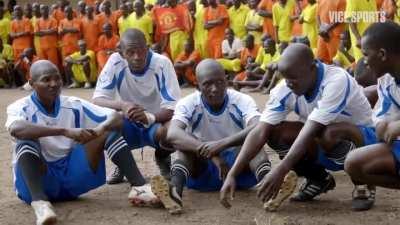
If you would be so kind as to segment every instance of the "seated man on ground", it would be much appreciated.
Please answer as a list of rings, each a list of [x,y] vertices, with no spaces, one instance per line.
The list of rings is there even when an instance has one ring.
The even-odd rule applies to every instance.
[[[66,75],[73,81],[71,85],[67,88],[77,88],[82,87],[82,84],[84,84],[84,88],[92,88],[97,79],[97,70],[95,54],[92,50],[88,50],[85,40],[79,40],[78,43],[79,47],[79,51],[74,53],[71,55],[66,57],[64,61],[65,61],[64,65]]]
[[[197,86],[197,82],[196,77],[194,73],[195,68],[200,61],[201,60],[201,56],[199,52],[198,51],[194,49],[194,44],[192,40],[187,40],[185,43],[184,48],[184,52],[180,53],[175,60],[174,67],[178,77],[178,80],[181,85],[186,84],[194,86]]]
[[[48,60],[39,60],[32,65],[30,82],[34,91],[31,95],[18,100],[7,107],[7,121],[5,126],[15,141],[13,160],[14,183],[18,198],[31,205],[36,215],[36,225],[55,224],[57,217],[50,202],[57,201],[73,200],[105,183],[105,168],[104,149],[113,163],[132,170],[132,157],[125,141],[120,132],[122,125],[122,116],[113,110],[97,106],[89,102],[79,98],[60,95],[62,84],[62,79],[57,67]],[[136,176],[131,174],[128,179],[133,187],[136,183]]]
[[[174,162],[171,169],[171,184],[160,176],[152,177],[152,190],[160,199],[169,212],[173,214],[182,212],[182,192],[185,185],[189,188],[201,191],[219,191],[227,173],[232,166],[246,136],[258,121],[260,114],[254,101],[251,97],[236,91],[227,89],[227,81],[223,67],[214,59],[206,59],[199,63],[196,69],[196,74],[198,81],[198,91],[180,100],[177,105],[166,137],[176,151],[177,158]],[[235,177],[238,187],[242,189],[249,189],[258,183],[269,171],[271,167],[266,152],[261,151],[256,158],[246,163],[246,169]]]
[[[254,43],[254,36],[250,34],[248,34],[245,38],[244,43],[245,41],[245,46],[241,52],[240,57],[241,66],[246,70],[236,75],[233,80],[233,84],[236,81],[241,81],[245,80],[247,75],[247,71],[251,71],[254,67],[254,62],[257,56],[258,50],[259,52],[260,46]]]
[[[101,71],[111,54],[112,54],[117,51],[116,50],[117,45],[119,41],[119,39],[118,35],[114,34],[113,33],[111,24],[107,23],[103,25],[103,34],[99,37],[98,42],[98,46],[96,58],[97,58],[97,64],[99,68],[99,71]]]
[[[11,46],[5,43],[4,44],[1,38],[0,39],[0,88],[3,87],[11,87],[13,79],[13,73],[12,75],[13,69],[13,64],[14,60],[13,51]]]
[[[399,140],[400,132],[399,128],[400,108],[400,89],[398,85],[400,78],[400,72],[398,66],[400,62],[400,46],[398,42],[400,39],[400,29],[399,25],[388,21],[389,22],[372,24],[364,33],[361,42],[362,51],[364,56],[364,60],[371,70],[377,75],[378,79],[377,89],[379,98],[374,109],[374,121],[376,129],[376,135],[381,142],[377,144],[363,147],[354,150],[350,153],[345,162],[345,170],[350,176],[353,182],[359,185],[378,186],[394,189],[400,189],[400,144]],[[374,193],[367,193],[362,196],[356,196],[360,199],[369,199],[374,197]]]
[[[270,38],[266,38],[263,43],[263,48],[260,48],[254,63],[253,63],[247,68],[254,68],[251,70],[246,71],[246,79],[242,81],[235,81],[234,84],[236,88],[241,88],[241,91],[249,92],[253,92],[262,91],[265,87],[269,87],[269,91],[273,87],[272,85],[268,85],[272,79],[273,73],[269,73],[270,64],[276,63],[279,59],[280,55],[276,48],[276,44],[274,40]]]
[[[335,179],[326,170],[343,170],[344,161],[349,151],[356,147],[375,143],[375,135],[372,122],[372,110],[361,88],[354,79],[343,69],[335,66],[327,65],[315,60],[311,49],[303,44],[294,43],[289,45],[282,55],[277,65],[277,70],[281,73],[285,80],[279,83],[272,91],[264,111],[256,128],[249,133],[234,165],[228,174],[221,192],[221,200],[225,203],[228,192],[232,192],[235,186],[234,179],[243,169],[249,160],[253,159],[262,149],[265,143],[275,150],[283,161],[269,173],[260,184],[257,196],[264,202],[269,200],[278,194],[285,176],[290,170],[294,170],[298,176],[304,176],[306,179],[296,195],[291,198],[292,201],[310,201],[319,195],[335,188]],[[285,121],[290,112],[296,113],[299,117],[299,121]],[[366,208],[370,207],[370,202],[363,202],[357,206]],[[356,190],[362,190],[358,186]],[[285,197],[289,197],[289,191]]]
[[[222,43],[222,50],[223,58],[217,60],[223,67],[225,71],[229,72],[227,73],[234,72],[236,73],[241,71],[242,69],[241,65],[240,56],[241,52],[243,49],[242,41],[239,38],[235,37],[235,35],[232,29],[231,28],[227,28],[226,30],[225,28],[225,38]]]
[[[128,143],[129,149],[133,149],[142,148],[148,146],[155,148],[155,160],[163,176],[169,177],[170,171],[170,159],[171,149],[167,147],[165,138],[169,122],[172,117],[175,107],[177,101],[180,97],[180,91],[174,68],[170,60],[166,57],[153,52],[149,51],[144,34],[139,29],[127,29],[121,38],[120,44],[122,54],[116,53],[112,54],[107,62],[100,75],[93,96],[93,102],[101,106],[111,108],[122,112],[124,116],[123,130],[123,134]],[[136,166],[135,170],[136,176],[141,182],[135,187],[136,193],[132,193],[130,200],[133,205],[140,205],[152,202],[158,198],[151,191],[150,187]],[[107,181],[110,185],[123,182],[124,175],[126,175],[126,168],[116,167],[113,173]]]

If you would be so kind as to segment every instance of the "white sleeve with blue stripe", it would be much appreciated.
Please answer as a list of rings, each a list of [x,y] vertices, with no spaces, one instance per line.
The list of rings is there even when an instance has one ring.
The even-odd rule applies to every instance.
[[[117,70],[120,66],[118,65],[122,63],[122,59],[119,55],[115,55],[119,53],[113,53],[115,54],[111,55],[106,64],[99,75],[95,90],[93,94],[93,99],[100,97],[101,97],[112,100],[115,99],[117,90]]]
[[[322,124],[327,125],[333,122],[338,116],[341,113],[345,110],[350,95],[351,87],[350,79],[347,75],[337,74],[337,76],[332,76],[332,80],[326,83],[326,85],[323,89],[322,96],[318,101],[317,105],[308,117],[308,119]]]
[[[9,130],[10,126],[16,121],[23,120],[27,120],[28,117],[26,112],[24,110],[24,105],[22,104],[22,100],[18,100],[7,107],[7,119],[5,125],[6,129]]]
[[[79,102],[82,108],[81,109],[81,121],[80,123],[82,128],[93,128],[95,127],[106,120],[108,115],[112,114],[115,111],[113,109],[98,106],[94,104],[82,99],[75,98],[73,99],[75,102]]]
[[[399,89],[393,79],[390,75],[386,75],[378,80],[377,90],[378,94],[378,100],[374,108],[374,116],[373,120],[375,125],[382,121],[393,121],[400,120],[400,87]]]
[[[281,122],[285,120],[287,116],[292,110],[290,106],[293,101],[293,94],[291,90],[286,86],[286,82],[280,82],[271,92],[270,96],[266,104],[265,108],[260,117],[260,121],[273,125],[279,124]]]
[[[245,94],[239,93],[239,98],[234,106],[238,108],[236,109],[243,118],[246,125],[247,126],[250,120],[261,115],[256,104],[254,100],[251,96]]]
[[[195,93],[179,100],[175,108],[174,114],[172,118],[172,120],[177,120],[182,122],[187,125],[185,126],[190,126],[190,124],[192,121],[193,111],[194,113],[195,107]]]
[[[158,78],[160,92],[161,94],[161,99],[162,99],[160,107],[164,109],[169,109],[174,110],[178,100],[180,99],[180,89],[175,70],[170,60],[166,59],[161,62],[165,65],[164,66],[161,73]]]

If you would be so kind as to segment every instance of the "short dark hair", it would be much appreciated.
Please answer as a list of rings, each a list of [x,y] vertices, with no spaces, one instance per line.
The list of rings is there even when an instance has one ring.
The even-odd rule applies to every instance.
[[[367,37],[368,43],[373,47],[377,49],[383,48],[389,53],[400,54],[400,45],[398,42],[400,39],[400,26],[394,22],[390,21],[388,21],[381,23],[375,23],[369,26],[364,32],[363,37]]]

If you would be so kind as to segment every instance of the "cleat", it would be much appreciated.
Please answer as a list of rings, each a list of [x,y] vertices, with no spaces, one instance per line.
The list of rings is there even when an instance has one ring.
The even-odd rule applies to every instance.
[[[132,186],[132,188],[128,196],[129,201],[130,201],[133,206],[142,206],[157,207],[161,206],[161,203],[159,198],[152,192],[151,187],[147,182],[145,185],[141,186]]]
[[[336,185],[335,181],[332,175],[330,173],[325,179],[321,181],[317,181],[308,179],[306,181],[300,188],[299,192],[295,194],[296,195],[289,199],[292,201],[304,202],[313,200],[316,196],[334,189]]]

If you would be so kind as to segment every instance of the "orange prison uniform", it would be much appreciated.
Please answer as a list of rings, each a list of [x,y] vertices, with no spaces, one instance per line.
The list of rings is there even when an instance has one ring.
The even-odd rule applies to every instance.
[[[38,57],[42,59],[46,59],[50,61],[56,65],[60,67],[61,66],[59,62],[57,46],[58,37],[57,33],[52,35],[39,36],[40,46],[40,50],[38,54]],[[58,25],[57,27],[57,22],[53,17],[52,19],[51,17],[46,20],[42,18],[41,18],[36,22],[35,27],[35,32],[39,32],[40,31],[53,29],[53,30],[57,31]]]
[[[87,46],[87,49],[94,51],[94,52],[97,51],[98,45],[98,39],[100,35],[101,31],[100,29],[99,31],[99,26],[98,21],[93,18],[94,19],[90,20],[86,17],[82,19],[81,18],[82,28],[82,34],[83,38],[86,42]]]
[[[81,25],[80,21],[75,18],[71,20],[65,19],[63,19],[60,23],[59,28],[59,32],[60,32],[65,28],[73,28],[78,29],[79,33],[67,33],[63,35],[61,39],[62,57],[64,58],[69,55],[73,54],[74,52],[79,51],[78,42],[79,38],[80,40]]]
[[[107,23],[111,24],[112,28],[113,35],[114,34],[118,34],[118,15],[114,12],[109,16],[108,16],[103,12],[98,15],[95,16],[95,17],[98,22],[99,29],[102,33],[103,29],[103,25],[106,23]]]
[[[60,24],[62,20],[66,18],[66,16],[64,12],[61,8],[59,8],[54,11],[53,12],[51,16],[52,17],[57,20],[58,25]],[[77,14],[74,9],[73,12],[73,16],[74,18],[77,17]]]
[[[201,60],[201,56],[199,52],[200,51],[195,50],[187,56],[186,52],[181,52],[177,57],[175,60],[175,62],[183,61],[187,61],[187,60],[196,62],[195,63],[195,67]],[[184,75],[185,78],[193,85],[197,85],[197,82],[196,77],[194,71],[194,67],[187,67],[182,71],[178,70],[177,73],[179,75]]]
[[[33,27],[31,21],[28,19],[24,18],[20,20],[15,19],[11,21],[11,33],[29,32],[30,34],[31,35],[21,36],[23,37],[14,38],[12,41],[12,45],[14,57],[16,59],[18,59],[21,53],[27,48],[33,47],[33,35],[32,37],[33,31]]]
[[[87,4],[85,5],[94,6],[95,0],[85,0],[84,2]]]
[[[271,38],[275,39],[275,27],[274,29],[272,18],[268,18],[264,17],[263,29],[263,33],[267,33]],[[275,0],[261,0],[257,8],[260,9],[266,10],[272,13],[272,7],[275,2]]]
[[[345,30],[345,24],[340,24],[331,30],[329,33],[330,38],[327,43],[321,36],[318,36],[317,47],[317,58],[328,64],[332,63],[332,60],[335,56],[339,47],[340,43],[340,34]],[[317,8],[317,16],[319,16],[321,23],[330,24],[334,23],[336,21],[330,21],[329,11],[340,11],[344,13],[346,6],[346,0],[319,0]]]
[[[208,56],[215,59],[223,57],[222,56],[222,48],[221,48],[224,37],[225,29],[229,27],[229,22],[228,18],[229,18],[228,12],[225,6],[220,4],[216,7],[218,8],[213,8],[210,6],[205,9],[204,17],[204,21],[206,22],[214,20],[221,18],[223,18],[224,22],[220,25],[214,27],[210,29],[208,29],[208,37],[207,41],[208,49]]]
[[[100,72],[106,63],[109,57],[109,56],[106,52],[107,49],[116,49],[117,45],[119,41],[119,37],[117,35],[113,34],[114,35],[110,38],[106,38],[108,37],[104,34],[102,35],[101,35],[98,41],[98,42],[97,63],[99,67],[99,70]]]
[[[299,23],[299,19],[298,19],[293,22],[292,33],[293,36],[301,36],[303,33],[302,28],[302,24]],[[307,0],[302,0],[304,1],[301,1],[299,5],[300,5],[300,9],[298,9],[298,4],[295,4],[294,11],[293,9],[292,16],[294,16],[298,13],[295,12],[302,10],[301,11],[307,6],[308,2]]]
[[[257,56],[258,52],[258,51],[260,47],[259,45],[255,44],[253,48],[253,49],[244,48],[241,53],[240,59],[242,67],[246,66],[248,57],[252,57],[255,60]],[[242,81],[246,79],[246,71],[243,71],[235,76],[235,80]]]

